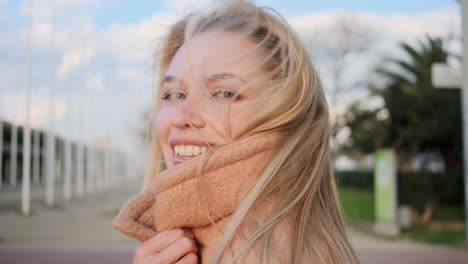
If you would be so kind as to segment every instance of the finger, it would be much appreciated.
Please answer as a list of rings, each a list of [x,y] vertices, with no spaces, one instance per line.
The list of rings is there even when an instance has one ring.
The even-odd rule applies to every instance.
[[[187,237],[182,237],[157,254],[155,256],[155,263],[174,263],[186,255],[190,253],[197,253],[198,249],[194,240]]]
[[[189,253],[176,262],[175,264],[197,264],[198,262],[198,258],[196,254],[194,253]]]
[[[187,228],[185,228],[183,229],[185,236],[186,236],[192,239],[194,239],[194,235],[191,229]]]
[[[155,236],[139,245],[135,252],[135,258],[141,259],[154,254],[163,250],[176,241],[181,238],[185,236],[186,231],[182,229],[172,229],[170,230],[164,231],[155,235]]]

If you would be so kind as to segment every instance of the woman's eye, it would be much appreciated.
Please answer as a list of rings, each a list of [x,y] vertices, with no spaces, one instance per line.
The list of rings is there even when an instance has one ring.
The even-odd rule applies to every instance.
[[[230,101],[236,101],[241,99],[241,97],[237,92],[230,90],[217,90],[213,95],[214,98],[219,100]]]
[[[226,98],[233,98],[236,94],[235,92],[229,91],[224,91],[223,93],[223,97]]]
[[[170,102],[171,101],[179,100],[183,100],[187,97],[186,96],[185,94],[181,92],[168,91],[164,93],[162,97],[162,100]]]
[[[176,92],[174,96],[175,96],[175,99],[185,99],[185,94]]]

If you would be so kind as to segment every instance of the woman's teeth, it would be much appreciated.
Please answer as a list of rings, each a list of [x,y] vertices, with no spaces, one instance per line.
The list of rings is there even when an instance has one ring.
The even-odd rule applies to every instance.
[[[207,151],[207,147],[202,147],[194,145],[176,145],[174,148],[175,153],[180,156],[196,156],[204,153]]]

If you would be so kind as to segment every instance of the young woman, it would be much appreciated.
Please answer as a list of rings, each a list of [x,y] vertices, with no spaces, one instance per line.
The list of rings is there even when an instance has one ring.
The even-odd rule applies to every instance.
[[[318,77],[297,35],[281,17],[269,9],[260,8],[244,0],[225,1],[211,12],[190,14],[172,26],[160,49],[156,63],[161,78],[156,88],[158,96],[155,106],[155,124],[150,167],[145,180],[146,189],[127,204],[114,221],[114,226],[126,234],[145,242],[136,249],[133,263],[358,263],[346,233],[329,156],[329,116],[326,100]]]

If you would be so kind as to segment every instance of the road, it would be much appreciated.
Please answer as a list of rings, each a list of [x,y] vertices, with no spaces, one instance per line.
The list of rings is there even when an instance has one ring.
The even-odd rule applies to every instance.
[[[70,263],[98,263],[102,264],[109,263],[117,264],[122,263],[131,263],[133,251],[138,243],[114,230],[111,225],[111,221],[124,202],[138,192],[139,184],[135,182],[128,182],[105,192],[89,196],[83,199],[73,199],[69,204],[59,200],[55,208],[48,208],[43,201],[45,196],[43,190],[35,188],[32,194],[32,202],[33,214],[27,217],[19,215],[20,192],[12,190],[0,190],[0,263],[30,263],[39,264]],[[367,264],[375,263],[384,264],[390,263],[407,264],[413,263],[430,264],[448,263],[453,264],[463,263],[468,264],[468,250],[429,246],[405,240],[384,240],[349,229],[352,242],[362,263]]]

